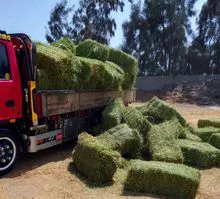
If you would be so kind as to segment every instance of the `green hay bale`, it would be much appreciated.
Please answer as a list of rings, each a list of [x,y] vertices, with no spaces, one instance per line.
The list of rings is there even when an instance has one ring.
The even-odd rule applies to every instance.
[[[138,63],[136,59],[132,56],[118,49],[109,48],[109,56],[108,60],[118,65],[124,70],[125,74],[125,76],[123,84],[123,89],[129,89],[133,88],[135,83],[138,72]]]
[[[198,122],[198,127],[201,128],[212,126],[213,127],[220,128],[220,120],[210,120],[200,119]]]
[[[188,132],[187,134],[186,132],[186,138],[185,139],[198,142],[202,142],[202,139],[196,135],[193,134]]]
[[[81,73],[77,76],[81,79],[81,89],[84,90],[92,90],[96,89],[101,90],[120,90],[123,79],[123,75],[122,71],[119,71],[115,69],[115,67],[107,63],[102,62],[98,60],[80,57],[76,57],[81,63],[82,69]]]
[[[197,167],[202,168],[209,168],[213,166],[219,166],[220,164],[220,150],[218,150],[214,147],[207,143],[198,142],[187,140],[179,140],[179,146],[180,146],[183,153],[184,159],[184,163],[188,165]]]
[[[181,137],[184,138],[185,131],[184,130],[181,125],[176,120],[165,122],[159,125],[153,125],[147,136],[149,148],[149,152],[152,160],[157,161],[169,162],[178,163],[182,163],[183,161],[183,155],[180,147],[179,147],[177,139]]]
[[[147,121],[139,111],[134,108],[130,107],[129,107],[125,109],[124,113],[124,117],[125,123],[127,123],[130,128],[138,130],[139,133],[145,137],[150,129],[151,128],[151,124]]]
[[[71,55],[75,55],[76,51],[76,47],[73,42],[70,38],[64,38],[62,39],[61,39],[58,41],[52,43],[51,45],[55,46],[56,47],[60,48],[66,51]]]
[[[142,113],[142,114],[146,116],[150,116],[154,117],[155,120],[159,122],[163,122],[168,120],[172,120],[173,118],[177,118],[182,126],[185,127],[187,126],[186,120],[182,117],[180,113],[177,112],[177,111],[164,101],[156,97],[153,97],[147,104],[143,106],[139,109]]]
[[[130,155],[139,150],[142,143],[142,141],[141,137],[137,131],[138,130],[133,130],[129,128],[127,124],[122,124],[110,129],[104,133],[99,136],[98,135],[98,140],[104,144],[102,145],[104,145],[112,149],[117,151],[122,155]]]
[[[90,58],[99,60],[104,62],[108,59],[109,53],[109,49],[108,47],[97,42],[89,39],[82,42],[80,42],[76,48],[76,55],[78,56]]]
[[[209,142],[210,144],[218,149],[220,149],[220,134],[218,133],[214,134],[213,134],[210,139]]]
[[[113,100],[104,110],[102,114],[103,120],[103,125],[105,129],[109,129],[122,123],[124,109],[125,107],[123,102],[124,101],[120,98],[117,99]]]
[[[198,136],[205,142],[209,142],[210,138],[213,134],[218,133],[220,134],[220,130],[219,128],[211,127],[205,127],[203,128],[197,128],[196,131]]]
[[[200,181],[200,174],[198,170],[188,167],[184,165],[169,163],[151,162],[136,160],[137,161],[132,161],[131,166],[128,173],[128,176],[125,182],[125,188],[132,191],[138,192],[142,192],[166,195],[173,198],[178,198],[191,199],[195,198]]]
[[[85,177],[90,181],[97,184],[108,183],[106,182],[112,181],[113,176],[116,171],[118,162],[120,158],[120,154],[119,153],[112,150],[100,143],[97,139],[86,133],[82,133],[79,137],[78,143],[73,154],[73,163],[75,168]]]
[[[37,64],[39,71],[39,76],[38,76],[40,84],[40,89],[74,89],[76,88],[78,84],[78,80],[77,76],[80,71],[81,65],[81,63],[76,59],[69,56],[68,55],[65,51],[59,48],[52,46],[46,45],[39,43],[37,43]]]

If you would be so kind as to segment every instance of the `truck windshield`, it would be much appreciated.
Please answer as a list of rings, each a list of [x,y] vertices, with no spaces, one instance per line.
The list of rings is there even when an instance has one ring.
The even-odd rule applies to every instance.
[[[10,79],[10,69],[8,57],[6,47],[4,45],[0,44],[0,79]]]

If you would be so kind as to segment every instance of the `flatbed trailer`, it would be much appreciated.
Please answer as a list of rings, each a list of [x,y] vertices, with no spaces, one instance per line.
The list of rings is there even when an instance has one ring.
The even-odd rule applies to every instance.
[[[93,127],[100,124],[104,107],[113,99],[120,97],[123,99],[125,106],[135,100],[135,90],[115,91],[85,91],[63,90],[39,90],[37,87],[38,83],[37,74],[37,67],[35,62],[36,56],[36,48],[27,35],[23,34],[14,34],[8,35],[4,32],[0,31],[0,119],[0,174],[7,173],[12,167],[16,160],[17,154],[21,152],[26,153],[33,153],[62,143],[77,138],[79,133],[83,131],[87,131],[94,134]]]

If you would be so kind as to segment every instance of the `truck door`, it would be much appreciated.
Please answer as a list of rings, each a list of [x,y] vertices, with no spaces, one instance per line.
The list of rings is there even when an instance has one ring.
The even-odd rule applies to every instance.
[[[17,64],[16,57],[13,45],[10,41],[2,40],[0,40],[0,122],[6,120],[14,119],[23,117],[22,116],[22,95],[21,88],[20,77]]]

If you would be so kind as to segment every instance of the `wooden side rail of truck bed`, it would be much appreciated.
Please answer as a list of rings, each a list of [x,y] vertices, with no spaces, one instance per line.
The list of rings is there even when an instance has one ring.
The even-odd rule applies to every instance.
[[[58,90],[56,91],[39,91],[39,95],[41,96],[42,106],[42,113],[43,117],[46,117],[54,115],[70,113],[76,111],[81,110],[85,110],[94,108],[103,107],[111,100],[120,97],[122,98],[125,104],[128,104],[134,102],[136,94],[135,90],[114,91],[98,92],[82,92],[68,91]]]

